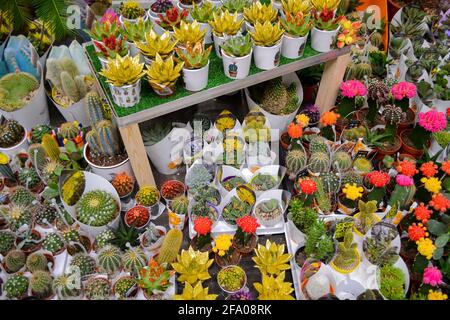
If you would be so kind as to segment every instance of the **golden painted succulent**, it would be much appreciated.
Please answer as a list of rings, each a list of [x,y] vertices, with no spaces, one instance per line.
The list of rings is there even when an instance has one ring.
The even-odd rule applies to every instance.
[[[325,8],[329,10],[329,11],[333,11],[336,10],[339,5],[341,1],[342,0],[310,0],[312,5],[315,10],[320,11],[321,11]]]
[[[188,250],[182,250],[181,254],[177,254],[177,261],[171,264],[173,268],[180,276],[176,279],[180,282],[186,282],[192,285],[196,284],[197,282],[206,280],[211,278],[211,277],[208,271],[209,267],[213,264],[213,259],[209,259],[209,252],[204,252],[196,251],[190,246]]]
[[[295,300],[291,294],[294,290],[292,287],[292,283],[288,282],[284,282],[285,276],[285,272],[281,272],[277,277],[264,275],[263,273],[262,279],[262,283],[254,283],[254,288],[259,292],[258,300]]]
[[[255,32],[249,32],[255,44],[259,46],[269,47],[277,44],[280,40],[283,34],[283,30],[279,22],[275,24],[273,24],[268,21],[261,25],[258,21],[255,25]]]
[[[150,85],[158,87],[169,87],[175,84],[181,74],[181,71],[184,65],[184,62],[182,62],[175,64],[173,56],[171,56],[165,60],[162,59],[160,55],[156,53],[155,61],[152,62],[150,66],[148,66],[145,72]]]
[[[256,256],[251,259],[256,263],[256,267],[260,270],[262,274],[277,275],[286,270],[290,269],[290,265],[288,263],[291,258],[291,254],[284,254],[284,250],[285,248],[284,244],[277,245],[277,244],[267,239],[265,246],[259,244],[255,252]]]
[[[243,19],[238,19],[237,11],[233,14],[226,10],[222,12],[215,12],[213,15],[214,19],[208,22],[213,30],[213,31],[216,36],[222,36],[226,35],[231,36],[236,35],[240,29],[244,21]]]
[[[134,57],[126,56],[122,57],[117,55],[115,59],[109,58],[107,64],[106,68],[101,70],[99,74],[105,77],[107,82],[113,85],[118,87],[133,84],[144,76],[143,68],[144,64],[139,62],[140,60],[139,54]]]
[[[192,23],[181,21],[179,28],[175,27],[173,28],[175,40],[176,38],[182,46],[186,47],[188,43],[194,44],[198,42],[202,43],[206,32],[206,29],[201,30],[200,25],[195,19]]]
[[[164,32],[162,35],[159,35],[152,30],[145,34],[145,41],[141,42],[137,42],[135,43],[138,48],[142,54],[149,58],[154,59],[157,53],[163,58],[165,58],[170,55],[171,55],[174,49],[178,42],[177,40],[173,41],[169,31]]]
[[[244,9],[244,17],[246,21],[254,25],[258,22],[261,23],[269,22],[273,22],[277,19],[278,15],[278,11],[273,7],[271,3],[267,4],[263,4],[258,1],[253,3],[250,7]]]
[[[299,1],[297,0],[282,0],[282,7],[285,14],[288,13],[292,15],[296,15],[299,12],[303,12],[301,13],[305,14],[309,13],[311,9],[311,5],[310,0]]]
[[[203,287],[201,282],[198,282],[194,287],[189,284],[190,283],[185,283],[185,285],[183,291],[181,295],[174,295],[173,298],[175,300],[216,300],[217,296],[216,294],[208,294],[209,289],[207,288],[209,287],[203,288]]]

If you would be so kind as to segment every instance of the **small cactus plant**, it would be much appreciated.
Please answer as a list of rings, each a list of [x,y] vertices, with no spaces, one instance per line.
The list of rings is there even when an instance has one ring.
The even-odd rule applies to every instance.
[[[19,299],[25,297],[26,294],[28,289],[29,283],[29,281],[24,275],[20,274],[16,274],[14,275],[13,275],[9,278],[8,279],[4,285],[4,289],[6,293],[6,296],[11,299]]]
[[[90,92],[86,94],[85,100],[86,112],[90,121],[91,126],[95,127],[95,124],[106,118],[105,113],[103,107],[103,102],[101,98],[97,92],[93,91]]]
[[[138,204],[145,206],[151,206],[155,204],[159,201],[160,197],[160,193],[157,188],[156,188],[152,186],[143,186],[138,192],[136,195],[136,200]]]
[[[341,179],[341,185],[350,184],[362,185],[362,180],[363,182],[361,175],[356,172],[352,170],[349,171],[344,173],[343,172]]]
[[[50,126],[41,124],[42,125],[38,125],[31,130],[31,138],[30,136],[31,141],[33,144],[42,142],[42,138],[44,134],[51,134],[52,130],[52,129]]]
[[[82,253],[78,253],[73,256],[71,261],[70,264],[71,267],[78,267],[80,272],[81,277],[82,277],[93,274],[96,272],[96,264],[95,259],[90,256],[86,254]]]
[[[119,271],[122,267],[122,253],[120,249],[116,247],[111,245],[107,245],[100,250],[97,257],[100,269],[105,272],[109,274],[113,274]]]
[[[42,244],[43,249],[50,251],[53,255],[59,252],[64,248],[64,244],[63,240],[59,234],[55,233],[49,233],[45,238]]]
[[[111,183],[118,193],[120,197],[123,197],[128,195],[133,191],[134,185],[134,179],[125,172],[121,172],[123,173],[118,173],[113,179]]]
[[[41,206],[38,206],[39,210],[36,210],[35,213],[34,217],[36,223],[43,226],[47,226],[49,224],[53,225],[52,224],[56,221],[57,213],[56,209],[49,205],[45,205]]]
[[[342,151],[338,151],[333,155],[332,159],[332,163],[333,169],[339,172],[344,172],[350,169],[352,164],[352,160],[350,156],[347,152]]]
[[[24,138],[25,134],[25,130],[17,121],[13,120],[7,120],[2,124],[0,124],[0,148],[10,148],[20,143]]]
[[[325,193],[335,193],[339,190],[341,185],[339,177],[334,173],[332,172],[326,172],[321,174],[319,178],[322,182],[324,189]]]
[[[371,161],[365,158],[361,157],[358,157],[354,160],[353,165],[354,169],[358,172],[364,173],[368,173],[372,171],[373,169],[373,167]]]
[[[59,146],[57,142],[53,136],[49,134],[44,134],[43,138],[42,139],[42,145],[49,158],[54,161],[58,161],[60,160],[60,156],[61,150],[60,152]]]
[[[125,277],[121,277],[119,280],[118,279],[114,285],[114,290],[115,296],[119,299],[123,299],[127,298],[129,294],[131,294],[130,289],[131,291],[134,286],[136,288],[137,281],[135,278],[128,276],[123,276]]]
[[[123,267],[124,265],[124,270],[133,274],[139,274],[139,270],[145,266],[147,262],[147,259],[144,252],[141,248],[138,247],[134,247],[129,249],[125,251],[122,257]]]
[[[98,248],[102,248],[108,244],[109,242],[115,238],[114,233],[110,230],[108,229],[98,234],[96,238],[96,243]]]
[[[36,200],[36,197],[27,189],[21,186],[18,186],[13,192],[10,196],[10,198],[11,202],[15,205],[28,206],[32,204],[32,202]]]
[[[354,227],[356,231],[363,235],[364,235],[381,219],[376,215],[377,207],[377,201],[373,200],[365,202],[359,200],[358,205],[359,213],[355,215],[355,223]]]
[[[183,238],[183,233],[178,229],[172,229],[168,231],[168,232],[162,244],[157,260],[158,264],[167,263],[172,263],[176,258],[181,246]]]
[[[264,222],[271,221],[277,219],[282,215],[283,211],[282,211],[280,206],[278,200],[274,199],[270,199],[262,202],[259,204],[255,212],[256,217],[264,224]]]
[[[86,134],[86,140],[89,146],[89,152],[88,156],[91,161],[101,166],[116,164],[126,159],[124,155],[122,143],[117,129],[110,120],[101,120]]]
[[[292,175],[296,176],[295,175],[303,169],[304,169],[307,163],[307,159],[306,155],[302,150],[298,149],[294,149],[289,151],[286,157],[286,166],[288,174]]]
[[[141,7],[139,3],[136,1],[128,1],[124,3],[122,1],[122,3],[119,9],[120,14],[125,18],[130,19],[136,19],[145,15],[145,9]]]
[[[327,139],[321,136],[314,136],[311,140],[309,144],[309,149],[311,153],[321,152],[326,153],[330,152],[329,151],[329,147],[327,143]]]
[[[78,221],[87,225],[94,226],[102,226],[106,225],[112,221],[117,217],[118,213],[118,206],[116,201],[111,194],[105,191],[101,190],[94,190],[84,194],[76,204],[75,207],[77,213],[77,217]]]
[[[187,197],[183,195],[182,195],[178,197],[177,197],[172,201],[170,203],[170,209],[174,212],[181,215],[189,213],[188,212],[189,201]]]
[[[49,272],[43,271],[38,270],[33,273],[30,280],[30,284],[32,292],[35,295],[39,298],[47,298],[54,293],[53,292],[52,286],[53,280]]]
[[[39,252],[36,252],[29,255],[26,260],[26,266],[29,271],[33,273],[37,271],[48,271],[48,262],[47,258],[44,254]]]
[[[107,300],[111,292],[111,287],[109,282],[108,279],[99,277],[94,277],[90,279],[89,279],[84,289],[84,292],[87,299],[92,300]]]
[[[63,275],[56,277],[53,281],[52,288],[55,293],[60,298],[65,299],[74,298],[80,296],[81,292],[81,287],[77,287],[74,283],[73,275],[69,274],[63,274]]]
[[[26,262],[26,253],[21,250],[11,250],[6,256],[4,262],[4,264],[8,272],[13,273],[17,272],[23,268],[25,266]]]
[[[27,209],[27,207],[20,205],[13,205],[10,209],[10,216],[9,225],[11,230],[14,231],[18,231],[18,230],[26,225],[27,225],[29,229],[32,225],[33,223],[33,218],[30,210]]]
[[[308,165],[310,170],[315,173],[319,173],[328,172],[330,168],[330,158],[328,154],[327,153],[319,152],[314,152],[316,153],[312,153],[309,159]]]
[[[21,184],[29,189],[33,189],[37,187],[41,181],[41,180],[38,174],[34,168],[25,168],[20,171],[18,175],[18,179]]]
[[[336,270],[341,273],[347,274],[353,271],[359,266],[360,262],[360,257],[358,249],[357,244],[353,242],[353,232],[350,227],[346,232],[344,236],[344,241],[339,243],[338,250],[336,255],[331,262],[331,266]]]
[[[15,241],[15,237],[13,233],[9,231],[1,230],[0,233],[0,254],[2,255],[6,255],[14,246]]]
[[[60,133],[63,139],[72,140],[76,138],[79,134],[80,132],[80,128],[77,122],[64,122],[66,123],[62,123],[59,129],[59,133]]]
[[[69,206],[73,206],[79,200],[83,193],[85,188],[85,177],[83,171],[76,171],[66,180],[62,186],[61,190],[61,194],[63,201],[67,203]]]

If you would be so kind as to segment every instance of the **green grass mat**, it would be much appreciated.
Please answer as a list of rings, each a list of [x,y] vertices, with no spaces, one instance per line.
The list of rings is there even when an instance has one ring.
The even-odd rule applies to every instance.
[[[152,108],[162,104],[182,98],[193,94],[184,88],[180,79],[177,83],[177,88],[175,93],[169,97],[161,97],[156,94],[144,78],[141,85],[141,99],[139,103],[133,107],[129,108],[123,108],[118,106],[112,102],[116,112],[119,117],[124,117],[138,112],[144,110]],[[233,81],[240,81],[229,78],[224,74],[222,60],[217,57],[213,48],[210,58],[209,75],[207,89],[213,88]],[[319,54],[308,45],[308,44],[305,49],[303,57],[296,59],[288,59],[281,56],[280,65],[288,64],[295,61],[304,59]],[[92,62],[94,67],[97,72],[101,70],[101,64],[95,53],[95,50],[93,45],[86,47],[86,51]],[[112,97],[109,88],[104,77],[96,74],[103,88],[112,101]],[[250,76],[265,71],[255,67],[253,60],[250,70]]]

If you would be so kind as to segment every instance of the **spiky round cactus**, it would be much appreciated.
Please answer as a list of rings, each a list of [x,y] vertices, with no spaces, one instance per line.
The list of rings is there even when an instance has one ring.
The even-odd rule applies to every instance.
[[[352,170],[349,171],[342,174],[341,183],[341,185],[344,185],[348,183],[351,184],[362,185],[362,179],[361,175],[356,172]]]
[[[346,152],[342,151],[338,151],[333,155],[332,159],[332,163],[333,169],[339,172],[343,172],[349,170],[351,167],[352,163],[352,159],[350,155]]]
[[[80,235],[77,229],[73,228],[66,228],[62,233],[64,239],[67,243],[74,242],[79,242],[81,238],[80,239]]]
[[[142,205],[145,206],[151,206],[155,204],[160,198],[160,194],[159,190],[152,186],[144,186],[138,191],[136,195],[136,199],[137,203]]]
[[[122,266],[122,254],[121,250],[117,247],[112,245],[107,245],[100,250],[98,254],[98,262],[101,270],[109,274],[113,274],[121,270]]]
[[[75,207],[77,212],[77,219],[82,223],[92,226],[102,226],[106,225],[112,221],[117,217],[118,211],[118,206],[116,201],[111,194],[105,191],[99,190],[95,190],[86,193],[82,196],[80,200],[76,203]]]
[[[387,101],[389,94],[389,87],[382,81],[374,79],[370,79],[369,82],[367,89],[368,89],[368,98],[381,103],[383,103]]]
[[[298,149],[294,149],[289,151],[286,157],[286,167],[289,174],[296,174],[305,167],[307,163],[307,159],[306,155],[303,151]]]
[[[133,190],[134,183],[133,178],[128,175],[127,173],[123,172],[118,174],[117,174],[111,182],[111,183],[118,193],[120,197],[126,196],[126,195],[130,194]]]
[[[92,300],[107,300],[111,292],[111,289],[109,281],[105,278],[95,277],[90,279],[89,279],[84,290],[85,295],[87,299]]]
[[[138,247],[134,247],[127,250],[125,252],[122,257],[122,260],[124,268],[127,272],[129,272],[133,274],[138,274],[140,269],[144,267],[146,265],[147,261],[145,254],[142,249]]]
[[[9,277],[4,286],[4,289],[6,293],[6,296],[11,299],[18,299],[22,298],[26,295],[28,288],[29,284],[29,280],[24,275],[20,274],[16,274]]]
[[[52,129],[50,126],[46,125],[38,125],[31,130],[31,142],[34,143],[41,143],[43,135],[46,134],[51,134],[52,130]]]
[[[30,282],[32,292],[39,298],[46,298],[50,296],[53,292],[52,285],[53,280],[49,272],[43,271],[38,270],[33,273]]]
[[[49,233],[45,238],[42,244],[43,249],[50,251],[53,254],[57,253],[63,249],[64,248],[64,244],[63,240],[59,234],[55,233]]]
[[[404,113],[400,107],[393,104],[389,104],[384,106],[384,109],[382,113],[385,120],[387,124],[391,124],[392,125],[397,124],[401,122],[405,119],[406,114]]]
[[[336,193],[340,189],[341,183],[339,178],[335,173],[331,172],[325,172],[321,174],[319,178],[320,178],[322,182],[322,184],[326,193]]]
[[[6,122],[0,125],[0,148],[9,148],[14,146],[21,142],[24,138],[25,132],[24,128],[15,120],[7,120]]]
[[[320,152],[316,152],[311,154],[308,164],[311,171],[315,173],[320,173],[329,171],[330,167],[330,159],[327,153]]]
[[[9,231],[1,230],[0,233],[0,254],[5,255],[14,247],[15,237],[13,233]]]
[[[358,172],[365,173],[369,173],[373,168],[371,161],[367,159],[362,157],[359,157],[353,161],[353,166]]]
[[[178,214],[185,214],[189,211],[188,210],[189,201],[187,197],[183,195],[177,197],[172,201],[170,203],[170,207],[172,211]]]
[[[81,277],[93,274],[96,272],[96,264],[95,259],[88,255],[83,253],[78,253],[73,256],[71,261],[70,264],[71,267],[78,267],[80,271],[80,275],[83,276]]]
[[[63,299],[74,298],[80,296],[81,292],[81,281],[80,284],[79,282],[80,286],[79,288],[74,282],[74,278],[72,275],[68,274],[63,274],[63,275],[56,277],[53,281],[52,287],[54,292],[58,295],[58,297]]]
[[[325,138],[321,136],[314,136],[316,137],[312,138],[309,144],[309,149],[311,153],[321,152],[326,153],[328,153],[329,149],[328,145]]]
[[[32,204],[32,202],[36,200],[36,197],[27,189],[25,187],[19,186],[14,191],[10,196],[10,199],[13,204],[18,205],[28,206]]]
[[[71,140],[76,138],[78,136],[80,129],[76,122],[67,122],[62,124],[61,125],[60,130],[59,130],[62,137],[65,139]]]
[[[38,174],[34,168],[24,168],[19,172],[18,177],[20,184],[29,188],[29,189],[33,189],[38,186],[38,185],[41,181],[41,180]]]
[[[26,260],[26,253],[21,250],[12,250],[6,255],[5,259],[4,264],[6,268],[10,273],[14,273],[19,271],[20,270],[25,266]]]
[[[108,244],[109,242],[115,238],[115,236],[113,232],[110,230],[108,229],[98,234],[96,238],[96,243],[98,248],[102,248]]]
[[[37,271],[47,271],[48,269],[48,262],[47,258],[44,254],[39,252],[36,252],[29,255],[26,260],[26,265],[28,270],[33,273]]]
[[[9,224],[10,228],[13,232],[18,230],[25,225],[27,225],[29,229],[32,226],[33,222],[33,218],[30,210],[27,209],[27,207],[20,205],[13,205],[10,209],[10,219]]]
[[[114,285],[114,290],[115,296],[119,299],[123,299],[127,297],[127,295],[132,287],[136,285],[136,279],[128,276],[125,276],[116,281]]]
[[[56,209],[49,205],[45,205],[43,206],[39,206],[39,210],[36,210],[35,213],[34,218],[35,216],[35,222],[40,225],[45,226],[49,224],[53,225],[57,217],[57,213]]]

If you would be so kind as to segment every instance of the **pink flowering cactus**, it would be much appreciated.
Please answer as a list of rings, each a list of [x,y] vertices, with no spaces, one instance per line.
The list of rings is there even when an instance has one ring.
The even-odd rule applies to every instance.
[[[425,112],[420,112],[418,115],[418,121],[419,125],[428,131],[434,133],[442,130],[445,129],[447,121],[444,113],[432,109],[432,110]]]
[[[396,100],[401,100],[405,98],[411,99],[412,98],[416,95],[416,87],[413,83],[405,82],[399,82],[401,83],[394,84],[392,87],[391,92],[393,96]]]
[[[100,23],[104,23],[107,22],[112,23],[114,22],[118,24],[120,23],[119,18],[119,17],[113,9],[109,8],[110,9],[107,9],[103,16],[100,19]]]
[[[363,83],[357,80],[349,80],[344,82],[343,82],[340,87],[342,95],[345,97],[349,98],[353,98],[357,96],[365,96],[367,92],[367,90]]]
[[[423,278],[423,283],[426,284],[433,286],[437,286],[443,283],[442,278],[442,274],[440,270],[436,267],[432,266],[424,269]]]
[[[399,186],[406,187],[412,186],[414,183],[413,179],[411,177],[401,174],[400,174],[396,176],[396,182]]]

